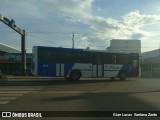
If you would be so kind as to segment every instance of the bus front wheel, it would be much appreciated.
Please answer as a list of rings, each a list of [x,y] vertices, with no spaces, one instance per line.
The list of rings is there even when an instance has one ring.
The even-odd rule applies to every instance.
[[[115,77],[111,77],[111,80],[115,80]]]
[[[80,79],[81,75],[79,71],[77,70],[73,70],[70,74],[69,79],[73,81],[76,81]]]
[[[127,73],[123,72],[121,73],[120,74],[120,78],[119,76],[120,80],[126,80],[126,74]]]

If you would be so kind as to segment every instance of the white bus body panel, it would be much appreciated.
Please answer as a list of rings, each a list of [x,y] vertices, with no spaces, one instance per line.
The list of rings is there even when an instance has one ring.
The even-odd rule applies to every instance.
[[[123,65],[113,64],[104,64],[104,77],[117,77],[117,76]]]
[[[92,77],[92,64],[86,63],[75,63],[72,68],[72,70],[76,69],[81,71],[82,75],[82,77]],[[69,77],[69,74],[66,76]],[[71,72],[71,71],[70,70],[70,72]]]

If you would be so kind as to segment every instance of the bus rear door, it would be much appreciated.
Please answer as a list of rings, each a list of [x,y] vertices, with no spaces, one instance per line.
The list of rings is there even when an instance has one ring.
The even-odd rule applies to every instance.
[[[94,57],[93,60],[93,77],[103,77],[103,54],[96,54],[92,57]]]

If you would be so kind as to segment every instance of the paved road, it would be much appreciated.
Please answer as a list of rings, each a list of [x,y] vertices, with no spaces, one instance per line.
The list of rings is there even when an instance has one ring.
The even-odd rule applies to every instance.
[[[8,84],[0,86],[0,111],[59,111],[160,111],[160,79],[147,79],[131,78],[126,81],[122,81],[116,80],[112,81],[107,79],[83,79],[77,82],[71,82],[61,79],[51,79],[47,80],[43,79],[39,80],[33,79],[35,80],[9,80]]]

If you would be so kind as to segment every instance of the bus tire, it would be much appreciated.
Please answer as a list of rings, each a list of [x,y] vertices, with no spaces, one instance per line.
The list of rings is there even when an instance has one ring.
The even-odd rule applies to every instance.
[[[120,80],[124,81],[125,79],[126,81],[126,73],[125,72],[121,72],[120,74],[120,78],[119,76]]]
[[[0,79],[0,83],[5,84],[3,83],[7,83],[7,77],[4,75],[2,75]]]
[[[115,80],[115,77],[111,77],[111,80]]]
[[[81,75],[80,71],[78,70],[75,70],[71,71],[71,72],[69,76],[69,80],[74,81],[78,81],[80,79]]]
[[[63,77],[67,80],[70,80],[69,77],[65,77],[67,76]]]

